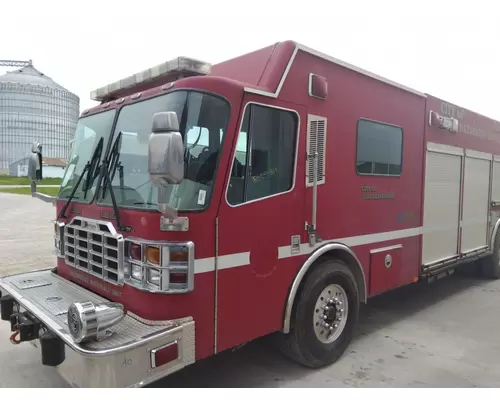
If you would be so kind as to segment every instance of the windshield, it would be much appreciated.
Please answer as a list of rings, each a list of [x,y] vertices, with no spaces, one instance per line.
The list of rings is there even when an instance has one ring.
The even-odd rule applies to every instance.
[[[91,157],[101,138],[103,139],[102,150],[103,155],[110,136],[111,129],[116,112],[115,110],[109,110],[107,111],[81,118],[78,121],[65,172],[58,197],[64,199],[68,198],[84,169],[86,163],[90,161]],[[101,161],[99,157],[93,170],[89,182],[87,193],[85,195],[85,191],[87,180],[87,175],[84,177],[75,193],[74,199],[78,201],[84,201],[89,202],[93,199],[96,188],[96,178],[99,172],[98,167]]]
[[[115,156],[110,152],[110,175],[115,196],[118,206],[153,209],[157,209],[157,187],[150,182],[148,171],[148,142],[154,113],[164,111],[175,111],[178,117],[180,132],[184,140],[185,148],[185,166],[184,181],[178,185],[170,185],[168,189],[169,199],[168,203],[173,208],[184,211],[205,209],[210,201],[222,142],[230,114],[228,102],[212,95],[191,91],[178,91],[125,106],[120,111],[113,136],[114,140],[121,134]],[[102,195],[98,202],[107,205],[111,204],[110,190],[103,190]]]

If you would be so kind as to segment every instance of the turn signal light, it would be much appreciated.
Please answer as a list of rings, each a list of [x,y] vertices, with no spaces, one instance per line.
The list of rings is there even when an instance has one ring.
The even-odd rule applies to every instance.
[[[170,261],[184,263],[188,261],[188,252],[183,249],[182,250],[178,250],[174,248],[170,250]]]
[[[155,246],[147,246],[146,251],[146,259],[149,263],[157,265],[160,265],[161,260],[160,257],[160,248]]]

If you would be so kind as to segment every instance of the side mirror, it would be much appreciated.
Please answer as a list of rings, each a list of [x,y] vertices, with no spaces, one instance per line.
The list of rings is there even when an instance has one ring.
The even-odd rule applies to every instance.
[[[176,112],[160,112],[153,115],[152,124],[152,132],[149,137],[148,160],[148,170],[151,182],[158,187],[158,210],[169,217],[176,217],[176,212],[168,204],[167,186],[170,184],[178,184],[182,182],[184,177],[184,145],[182,137],[179,131],[179,124]]]
[[[32,153],[29,158],[28,165],[28,176],[31,181],[41,181],[43,178],[42,169],[43,165],[42,160],[43,162],[42,151],[42,144],[35,142],[32,147]]]
[[[184,145],[182,137],[178,131],[179,126],[176,112],[160,112],[153,115],[152,126],[152,133],[149,138],[148,161],[148,170],[152,183],[159,186],[166,186],[169,184],[178,184],[182,182],[184,177]]]
[[[51,196],[41,193],[37,192],[36,182],[43,180],[42,167],[43,167],[42,146],[40,143],[36,142],[33,145],[31,150],[32,152],[29,158],[28,165],[28,177],[31,181],[31,190],[32,196],[41,199],[42,201],[52,203],[54,206],[55,204],[56,197]]]

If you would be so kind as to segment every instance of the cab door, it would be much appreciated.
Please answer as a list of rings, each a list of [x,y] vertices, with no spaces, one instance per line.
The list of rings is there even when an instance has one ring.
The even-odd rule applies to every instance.
[[[304,150],[305,127],[301,122],[305,113],[304,108],[270,99],[268,104],[262,103],[263,97],[250,95],[244,101],[240,118],[239,131],[236,135],[225,188],[222,195],[218,217],[216,307],[217,351],[221,351],[281,328],[283,317],[283,307],[290,283],[297,270],[296,257],[279,257],[289,249],[293,236],[296,240],[298,234],[304,242],[303,193],[305,182],[304,159]]]

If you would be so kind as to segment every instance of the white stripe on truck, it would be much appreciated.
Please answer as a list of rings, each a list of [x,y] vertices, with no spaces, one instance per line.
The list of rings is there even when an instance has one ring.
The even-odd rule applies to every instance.
[[[399,230],[363,235],[349,237],[336,239],[326,240],[312,247],[307,243],[300,243],[300,253],[294,254],[291,253],[291,245],[277,247],[278,259],[282,259],[296,256],[309,254],[317,248],[325,244],[335,242],[344,244],[349,247],[352,247],[383,242],[417,236],[423,233],[423,227]],[[236,253],[219,256],[219,263],[218,268],[219,270],[244,266],[250,264],[250,252]],[[209,258],[195,259],[195,273],[201,273],[210,272],[215,270],[215,257],[207,257]]]

